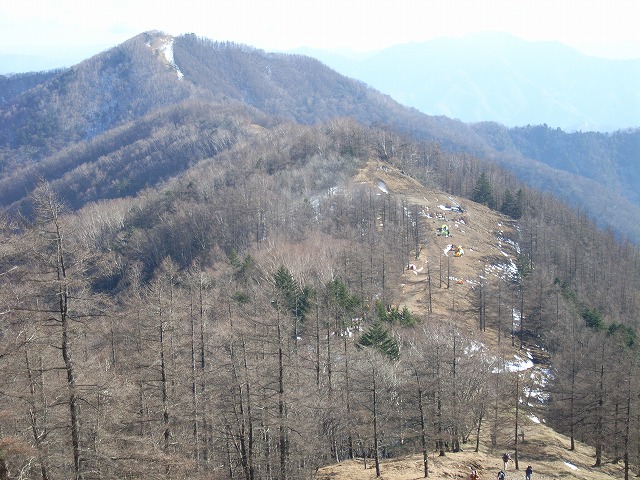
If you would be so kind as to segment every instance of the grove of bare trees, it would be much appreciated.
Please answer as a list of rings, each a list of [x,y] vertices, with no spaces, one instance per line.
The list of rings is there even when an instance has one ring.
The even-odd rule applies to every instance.
[[[79,211],[69,210],[46,181],[30,196],[30,216],[5,215],[0,228],[0,478],[83,479],[136,478],[309,479],[320,466],[354,457],[364,458],[380,475],[384,458],[420,452],[428,476],[430,454],[449,455],[487,443],[517,449],[519,425],[538,388],[546,394],[538,406],[548,423],[571,438],[594,446],[596,467],[607,459],[624,462],[627,472],[639,466],[640,433],[637,374],[638,248],[596,228],[586,216],[545,194],[524,188],[497,168],[468,155],[446,153],[433,143],[418,143],[383,129],[367,128],[347,119],[310,127],[280,124],[191,167],[184,175],[134,197],[89,204]],[[478,184],[496,210],[518,198],[518,273],[486,280],[476,292],[473,315],[466,319],[457,311],[411,310],[397,303],[405,261],[431,245],[429,235],[420,227],[418,209],[408,201],[347,180],[372,157],[428,186],[471,199]],[[549,383],[536,385],[508,365],[507,356],[532,347],[549,373]],[[448,280],[438,282],[434,265],[429,289],[446,289]],[[498,339],[498,350],[484,344],[488,333]]]

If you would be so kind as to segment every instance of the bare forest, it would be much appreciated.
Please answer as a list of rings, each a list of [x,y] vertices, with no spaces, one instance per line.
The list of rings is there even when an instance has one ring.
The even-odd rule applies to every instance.
[[[407,195],[380,194],[379,188],[350,180],[374,158],[418,183],[469,200],[487,188],[496,211],[522,187],[501,171],[469,156],[443,153],[436,144],[416,143],[383,130],[368,129],[351,121],[337,121],[314,128],[283,124],[194,167],[176,179],[136,197],[93,203],[75,212],[67,211],[49,184],[42,182],[30,197],[32,217],[20,221],[5,216],[1,256],[2,332],[2,471],[28,478],[309,478],[320,466],[354,457],[367,457],[378,466],[381,459],[436,449],[445,454],[488,440],[512,447],[510,439],[494,435],[498,425],[515,423],[516,400],[535,387],[503,366],[513,353],[528,348],[552,374],[544,388],[549,399],[538,407],[547,422],[574,440],[594,445],[596,464],[614,460],[637,465],[638,438],[636,369],[637,249],[597,230],[586,217],[550,197],[525,189],[517,216],[514,239],[519,246],[516,272],[480,283],[466,310],[409,308],[398,303],[407,261],[433,249],[433,238]],[[437,291],[451,286],[434,267],[430,287]],[[515,332],[506,310],[514,304],[521,313],[521,327]]]
[[[186,79],[180,84],[170,66],[143,62],[142,55],[159,37],[150,34],[76,68],[55,75],[39,87],[17,94],[0,123],[0,479],[294,479],[319,478],[322,467],[357,458],[383,477],[386,461],[419,454],[421,476],[428,476],[434,459],[469,452],[513,452],[516,468],[529,425],[538,420],[566,437],[566,452],[588,448],[595,469],[613,469],[618,477],[640,474],[640,407],[637,340],[640,275],[637,246],[611,231],[599,229],[588,212],[528,186],[500,166],[453,144],[465,134],[433,119],[411,124],[420,116],[349,80],[323,94],[322,85],[334,75],[324,71],[318,86],[301,85],[287,98],[283,84],[298,81],[284,58],[261,64],[268,55],[248,49],[252,60],[228,54],[227,46],[185,38],[174,54]],[[269,84],[251,75],[271,69]],[[91,95],[77,85],[100,84]],[[219,72],[244,72],[230,80]]]

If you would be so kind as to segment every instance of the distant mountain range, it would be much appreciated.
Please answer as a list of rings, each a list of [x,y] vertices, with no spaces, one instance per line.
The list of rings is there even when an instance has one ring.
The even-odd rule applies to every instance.
[[[398,45],[367,56],[354,57],[319,50],[303,49],[295,51],[316,58],[343,74],[363,81],[400,102],[430,115],[442,115],[468,122],[493,121],[507,126],[546,125],[568,131],[595,131],[606,132],[640,126],[640,58],[631,60],[611,60],[586,56],[557,42],[528,42],[505,33],[485,33],[456,38],[440,38],[421,43]]]
[[[535,187],[553,192],[582,209],[603,224],[640,242],[640,129],[612,133],[568,133],[545,125],[511,128],[491,122],[469,124],[443,115],[433,116],[403,105],[361,81],[347,77],[308,56],[266,52],[248,46],[208,40],[188,35],[173,38],[160,32],[148,32],[66,69],[54,72],[0,76],[0,205],[17,207],[40,179],[49,180],[72,207],[78,208],[91,201],[133,194],[177,174],[201,159],[210,158],[250,133],[249,124],[270,126],[278,122],[317,124],[339,118],[352,118],[365,125],[391,129],[420,140],[436,142],[445,150],[482,157],[511,170],[523,181]],[[433,83],[444,82],[448,67],[424,60],[412,76],[417,78],[429,69]],[[402,56],[391,57],[377,56],[378,69],[389,72],[398,71]],[[575,76],[586,84],[597,83],[586,76]],[[492,77],[496,85],[508,80],[499,79],[497,70]],[[567,51],[559,46],[558,58],[566,58]]]

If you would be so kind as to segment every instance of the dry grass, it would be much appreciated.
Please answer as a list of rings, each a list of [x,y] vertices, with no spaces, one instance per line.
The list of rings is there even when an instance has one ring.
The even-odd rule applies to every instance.
[[[597,468],[592,467],[594,460],[594,450],[578,442],[574,451],[570,451],[568,439],[543,425],[533,423],[526,428],[525,442],[519,445],[519,470],[515,469],[514,461],[510,462],[507,469],[507,480],[524,479],[527,465],[533,465],[533,480],[556,479],[607,480],[624,478],[623,465],[609,463]],[[463,446],[464,451],[456,453],[447,453],[443,458],[432,452],[429,457],[429,478],[438,479],[464,479],[469,477],[471,467],[476,468],[481,479],[491,480],[496,478],[498,471],[502,468],[501,455],[507,448],[494,448],[481,444],[480,451],[476,453],[471,445]],[[318,480],[364,480],[376,478],[374,465],[370,459],[365,470],[363,459],[348,461],[320,469],[317,476]],[[412,456],[384,461],[381,465],[381,479],[392,480],[416,480],[424,477],[421,454]]]

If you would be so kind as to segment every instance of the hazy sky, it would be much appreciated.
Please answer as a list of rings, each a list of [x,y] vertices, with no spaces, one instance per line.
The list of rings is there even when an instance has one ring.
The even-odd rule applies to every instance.
[[[358,51],[369,51],[403,43],[424,41],[435,37],[463,35],[470,32],[489,31],[509,32],[526,40],[556,40],[589,54],[614,58],[640,58],[640,1],[632,0],[295,0],[0,0],[0,55],[41,55],[59,57],[81,55],[76,61],[111,47],[147,30],[160,30],[173,35],[192,33],[215,40],[229,40],[267,50],[287,50],[303,46],[326,49],[348,49]]]

